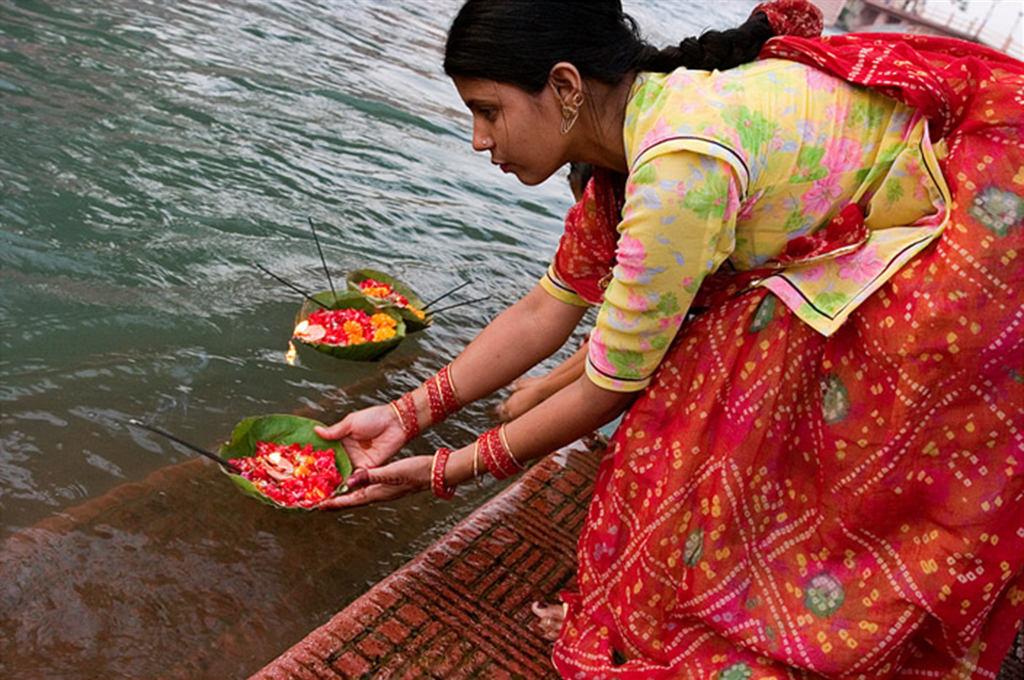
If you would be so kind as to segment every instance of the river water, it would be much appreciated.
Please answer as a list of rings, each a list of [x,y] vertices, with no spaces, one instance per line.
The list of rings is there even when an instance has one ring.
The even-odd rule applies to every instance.
[[[245,500],[211,464],[174,444],[119,424],[123,418],[143,418],[202,446],[215,447],[247,416],[292,411],[331,423],[350,410],[395,398],[440,368],[494,316],[534,284],[553,252],[570,196],[563,173],[533,189],[499,173],[470,148],[470,120],[440,66],[445,31],[459,4],[458,0],[322,0],[309,2],[220,0],[0,0],[0,542],[0,677],[15,679],[243,677],[261,667],[439,536],[501,487],[495,481],[463,490],[452,504],[422,496],[346,513],[287,516]],[[430,299],[469,279],[472,283],[445,302],[490,296],[486,302],[450,310],[379,363],[350,363],[304,351],[293,366],[283,356],[301,296],[255,269],[258,263],[310,293],[329,288],[309,225],[317,227],[335,286],[349,270],[370,267],[390,272]],[[740,23],[754,1],[627,0],[626,4],[654,43]],[[440,444],[462,445],[487,426],[495,399],[469,408],[419,444],[423,453]]]

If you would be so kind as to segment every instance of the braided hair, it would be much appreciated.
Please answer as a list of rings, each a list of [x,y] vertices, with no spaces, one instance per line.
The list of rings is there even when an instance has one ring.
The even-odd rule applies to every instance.
[[[756,12],[740,27],[722,31],[708,31],[698,37],[687,38],[677,45],[658,50],[643,40],[635,20],[623,11],[620,0],[467,0],[452,23],[445,48],[444,70],[451,77],[481,78],[515,85],[529,93],[537,93],[546,86],[550,69],[561,60],[572,63],[583,76],[612,86],[636,71],[669,72],[680,67],[704,70],[725,70],[754,60],[763,45],[774,34],[764,12]]]
[[[638,70],[661,72],[669,72],[681,67],[700,70],[726,70],[752,61],[756,58],[765,42],[775,35],[764,12],[755,12],[742,26],[722,31],[710,30],[697,37],[687,37],[677,45],[650,51],[641,58],[638,64]]]

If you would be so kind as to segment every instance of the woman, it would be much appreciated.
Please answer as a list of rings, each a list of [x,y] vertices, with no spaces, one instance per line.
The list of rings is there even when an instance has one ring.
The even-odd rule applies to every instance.
[[[739,30],[711,33],[660,51],[645,44],[617,2],[469,1],[454,19],[444,65],[473,116],[473,146],[526,184],[538,184],[570,160],[594,164],[594,207],[585,226],[568,234],[541,285],[491,323],[450,366],[395,403],[354,413],[321,434],[343,439],[357,466],[349,493],[324,505],[339,508],[427,489],[449,498],[458,484],[488,471],[500,477],[604,424],[628,407],[602,464],[579,548],[579,594],[566,595],[567,613],[552,657],[563,677],[669,678],[830,677],[993,677],[1024,611],[1024,366],[1021,253],[1024,246],[1024,65],[993,51],[956,41],[878,35],[817,39],[821,15],[799,0],[762,4]],[[471,446],[385,463],[423,428],[511,381],[559,347],[582,317],[584,305],[604,295],[589,344],[585,376]]]

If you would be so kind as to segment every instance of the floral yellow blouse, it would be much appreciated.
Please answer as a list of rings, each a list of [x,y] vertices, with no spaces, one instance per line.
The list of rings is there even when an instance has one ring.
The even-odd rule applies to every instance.
[[[681,69],[669,74],[642,73],[634,83],[626,111],[624,139],[629,169],[615,266],[590,342],[586,373],[599,386],[620,392],[644,389],[676,334],[703,279],[725,263],[741,271],[770,266],[791,239],[815,232],[853,202],[863,209],[869,237],[856,251],[781,269],[758,284],[769,288],[804,321],[826,336],[838,328],[852,310],[943,230],[950,200],[929,141],[925,119],[906,106],[803,65],[783,60],[762,60],[720,73]],[[571,304],[586,304],[550,272],[540,283],[553,296]]]

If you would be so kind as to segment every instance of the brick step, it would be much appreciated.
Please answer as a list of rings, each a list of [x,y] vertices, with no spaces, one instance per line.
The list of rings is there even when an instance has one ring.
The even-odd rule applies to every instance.
[[[572,585],[576,568],[576,543],[584,521],[602,448],[595,442],[581,442],[547,456],[528,470],[515,483],[473,513],[432,546],[384,580],[253,676],[251,680],[375,679],[404,680],[435,678],[449,680],[484,678],[492,680],[558,679],[550,662],[551,643],[544,639],[530,610],[531,601],[556,599],[558,592]]]

